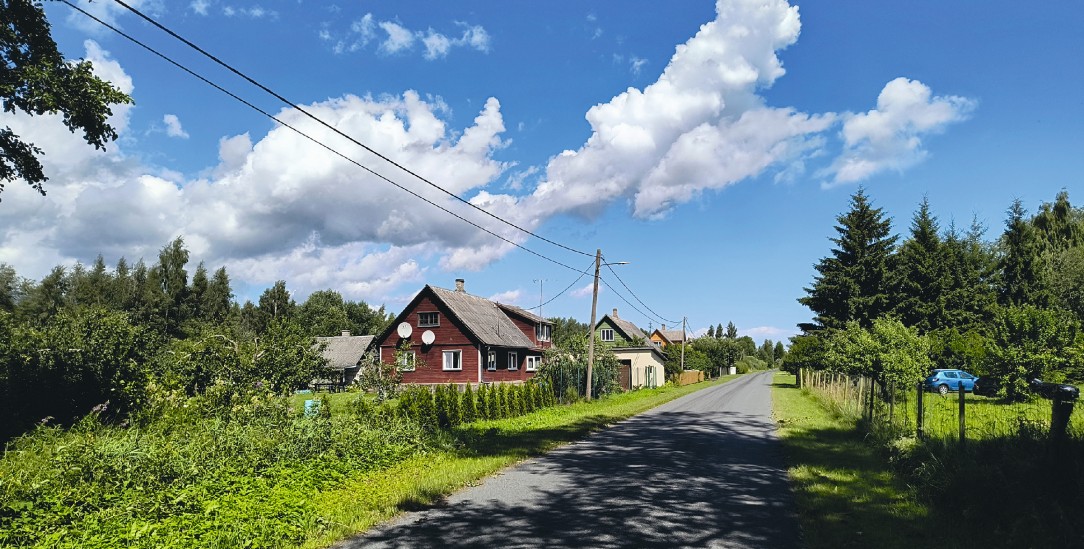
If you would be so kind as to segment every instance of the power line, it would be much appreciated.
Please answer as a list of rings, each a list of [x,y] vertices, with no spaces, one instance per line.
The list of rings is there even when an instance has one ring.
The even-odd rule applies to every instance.
[[[82,9],[67,0],[60,0],[65,4],[160,58],[261,114],[271,119],[337,156],[423,201],[505,242],[536,256],[573,271],[582,272],[566,264],[537,252],[492,231],[464,217],[409,189],[338,151],[286,122],[206,78],[119,29]]]
[[[677,322],[663,317],[646,305],[628,286],[619,276],[609,263],[605,264],[610,271],[627,291],[642,305],[658,319],[665,323],[669,323],[673,324]]]
[[[532,307],[525,309],[528,310],[540,309],[544,306],[547,305],[561,296],[579,282],[584,276],[588,274],[591,267],[590,263],[586,270],[580,271],[580,276],[576,279],[563,290],[554,295],[553,297],[536,307]]]
[[[533,232],[486,210],[447,190],[401,164],[384,155],[314,115],[296,103],[288,99],[222,60],[121,0],[113,0],[147,22],[185,44],[219,65],[252,84],[302,114],[383,160],[447,195],[517,230],[565,250],[587,256],[594,255],[567,246]]]

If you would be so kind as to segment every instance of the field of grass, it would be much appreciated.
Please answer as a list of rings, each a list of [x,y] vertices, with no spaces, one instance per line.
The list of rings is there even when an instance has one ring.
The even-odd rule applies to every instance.
[[[795,389],[793,376],[779,374],[773,393],[774,408],[790,462],[790,472],[808,547],[1084,547],[1084,439],[1073,429],[1069,439],[1056,444],[1048,437],[1049,404],[1044,401],[1016,404],[967,395],[968,443],[957,443],[957,394],[944,398],[926,393],[927,429],[936,435],[920,441],[910,433],[876,428],[871,435],[852,408],[826,392]],[[929,420],[931,412],[952,416],[944,428]],[[1005,429],[1004,424],[1015,422],[1024,428]]]
[[[504,467],[691,392],[728,379],[681,387],[670,386],[609,396],[592,402],[546,408],[517,417],[466,423],[449,430],[430,430],[385,410],[351,404],[359,393],[296,395],[284,399],[270,395],[208,395],[192,398],[172,392],[156,397],[154,409],[129,425],[104,423],[92,414],[70,429],[44,426],[10,443],[0,460],[0,547],[320,547],[363,530],[402,511],[425,506]],[[328,396],[330,414],[301,415],[304,399]]]
[[[808,548],[875,547],[883,548],[952,547],[937,532],[940,520],[912,495],[907,485],[894,475],[892,468],[875,447],[866,442],[853,419],[832,413],[817,399],[796,388],[794,375],[780,373],[775,376],[773,387],[773,411],[785,449],[805,544]]]

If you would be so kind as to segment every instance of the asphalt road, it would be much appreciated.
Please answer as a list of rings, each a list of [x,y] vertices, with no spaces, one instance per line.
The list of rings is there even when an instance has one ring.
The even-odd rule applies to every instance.
[[[508,469],[471,488],[460,491],[435,508],[408,513],[361,536],[338,544],[338,548],[464,547],[606,547],[629,548],[666,547],[797,547],[800,541],[780,446],[770,414],[772,373],[757,373],[687,395],[547,454]]]

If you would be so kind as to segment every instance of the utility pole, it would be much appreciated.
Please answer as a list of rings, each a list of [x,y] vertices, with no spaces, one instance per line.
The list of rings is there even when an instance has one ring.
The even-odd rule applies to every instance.
[[[586,399],[590,402],[592,393],[592,376],[595,352],[595,330],[599,281],[601,262],[601,249],[597,249],[596,253],[593,286],[592,305],[590,323],[590,333],[588,353],[588,361],[586,375]]]
[[[681,359],[681,366],[683,372],[685,369],[685,346],[687,337],[686,333],[687,317],[683,317],[682,324],[682,336]]]

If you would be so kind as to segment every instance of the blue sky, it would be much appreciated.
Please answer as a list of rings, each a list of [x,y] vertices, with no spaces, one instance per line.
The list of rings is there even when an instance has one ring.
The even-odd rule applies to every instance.
[[[1083,6],[1056,0],[1039,9],[1017,2],[972,3],[827,1],[573,2],[167,2],[142,0],[133,5],[349,134],[478,206],[578,251],[602,249],[639,301],[607,270],[598,305],[646,328],[688,317],[693,332],[732,321],[743,335],[782,340],[811,315],[798,302],[818,260],[829,253],[832,225],[860,184],[903,232],[923,195],[941,220],[967,226],[974,215],[996,238],[1011,200],[1019,197],[1031,212],[1065,187],[1076,200],[1084,161],[1084,123]],[[133,95],[136,105],[115,109],[121,139],[103,153],[82,145],[53,118],[4,115],[4,122],[46,150],[47,198],[18,183],[8,184],[0,208],[0,260],[37,279],[57,264],[153,256],[170,239],[183,234],[196,261],[227,268],[242,301],[283,278],[298,300],[325,287],[397,312],[424,283],[447,287],[464,277],[469,292],[529,307],[551,298],[580,275],[494,238],[322,151],[61,4],[47,2],[47,12],[64,55],[96,61],[99,73]],[[336,150],[531,250],[579,270],[592,259],[525,236],[439,194],[309,121],[106,0],[79,4],[221,85],[308,131]],[[589,318],[589,276],[544,307],[543,314]]]

